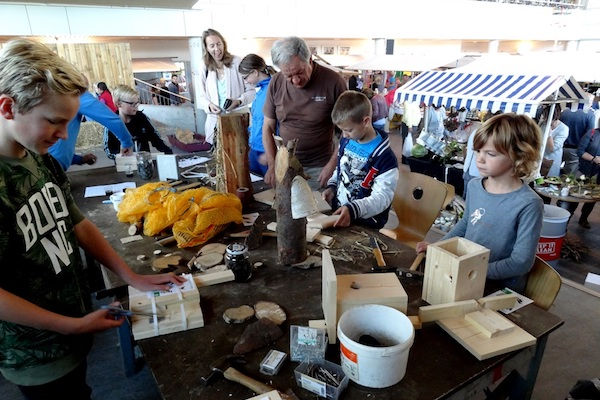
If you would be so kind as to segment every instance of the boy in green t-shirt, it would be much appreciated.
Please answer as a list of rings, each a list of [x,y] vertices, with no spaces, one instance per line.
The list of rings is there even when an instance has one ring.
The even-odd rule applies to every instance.
[[[89,399],[91,390],[85,383],[86,356],[91,344],[91,333],[116,327],[122,324],[123,320],[115,320],[104,310],[90,312],[89,290],[82,273],[78,245],[129,284],[141,290],[167,289],[168,283],[181,284],[183,279],[172,274],[142,275],[134,273],[112,248],[94,224],[84,217],[74,202],[66,176],[57,162],[47,154],[48,148],[59,139],[66,139],[68,122],[75,116],[79,106],[79,97],[86,89],[88,80],[72,66],[41,44],[20,38],[6,44],[0,53],[0,371],[6,379],[16,384],[27,399],[57,398]]]

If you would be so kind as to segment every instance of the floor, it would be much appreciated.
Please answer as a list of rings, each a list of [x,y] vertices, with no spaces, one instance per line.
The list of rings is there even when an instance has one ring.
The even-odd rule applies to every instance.
[[[600,251],[597,245],[600,241],[600,207],[596,207],[590,218],[592,228],[588,230],[580,227],[577,223],[580,211],[576,211],[568,226],[568,241],[587,247],[580,264],[570,260],[560,260],[556,269],[570,284],[564,284],[550,312],[560,316],[565,322],[563,326],[550,335],[534,392],[533,398],[542,400],[565,399],[570,388],[580,379],[589,379],[600,376],[600,298],[600,294],[589,293],[578,288],[582,285],[588,272],[600,274]],[[146,368],[132,378],[125,377],[116,331],[109,331],[96,335],[96,341],[89,358],[88,384],[93,387],[93,400],[153,400],[161,398],[150,371]],[[21,392],[0,377],[0,397],[4,400],[22,400]],[[402,139],[392,133],[391,140],[394,151],[400,154]],[[106,157],[99,153],[99,164]]]

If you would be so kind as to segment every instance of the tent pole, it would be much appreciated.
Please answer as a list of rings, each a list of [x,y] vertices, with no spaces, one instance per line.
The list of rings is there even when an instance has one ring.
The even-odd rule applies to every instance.
[[[550,132],[554,111],[556,106],[556,102],[558,98],[558,89],[554,92],[553,101],[551,104],[548,116],[545,124],[545,128],[542,136],[542,140],[540,152],[540,158],[538,162],[537,170],[534,178],[541,177],[540,172],[548,138],[550,136]]]

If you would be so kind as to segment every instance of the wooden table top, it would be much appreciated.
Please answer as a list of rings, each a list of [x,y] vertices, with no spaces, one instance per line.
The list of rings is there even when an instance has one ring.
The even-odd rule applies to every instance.
[[[247,365],[240,369],[247,374],[283,391],[290,387],[300,399],[314,399],[315,395],[296,386],[293,370],[299,364],[286,361],[277,376],[269,377],[259,373],[259,364],[270,348],[289,353],[289,325],[307,325],[309,320],[323,319],[321,304],[321,268],[305,270],[277,265],[276,238],[265,238],[261,247],[250,253],[251,262],[262,261],[264,265],[256,270],[248,283],[231,282],[200,288],[201,306],[204,315],[205,327],[138,341],[164,399],[247,399],[254,394],[243,386],[222,379],[207,387],[201,385],[200,378],[209,374],[210,364],[222,356],[229,354],[248,323],[233,325],[226,324],[221,316],[225,309],[264,300],[277,302],[287,313],[289,319],[281,326],[285,334],[270,346],[246,354]],[[443,398],[477,379],[516,354],[519,351],[479,361],[433,322],[416,331],[414,343],[410,351],[406,375],[400,383],[386,389],[369,389],[350,382],[342,397],[346,399],[424,399]],[[117,222],[112,205],[100,203],[104,198],[83,199],[84,186],[114,183],[127,180],[124,175],[111,169],[70,173],[75,199],[83,211],[101,230],[134,270],[144,273],[151,273],[150,269],[134,259],[140,252],[157,247],[151,238],[124,245],[118,239],[127,235],[127,225]],[[560,318],[531,304],[510,314],[509,318],[538,339],[562,325]],[[336,238],[332,252],[350,248],[353,243],[364,238],[358,231],[373,235],[380,235],[375,231],[356,227],[324,232]],[[408,268],[414,259],[414,250],[383,236],[378,237],[397,253],[384,255],[388,265]],[[355,262],[334,261],[337,274],[366,273],[376,262],[370,253],[364,257],[352,252]],[[409,297],[408,315],[416,315],[421,304],[422,280],[402,278],[401,282]],[[326,358],[339,364],[339,345],[329,345]],[[274,212],[267,205],[255,205],[268,222],[274,218]]]

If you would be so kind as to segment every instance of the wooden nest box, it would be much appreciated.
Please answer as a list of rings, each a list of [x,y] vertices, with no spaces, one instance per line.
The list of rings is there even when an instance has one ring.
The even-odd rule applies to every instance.
[[[422,299],[432,305],[479,298],[483,296],[489,257],[489,249],[463,238],[455,237],[432,244],[427,247],[427,253],[423,286]]]

